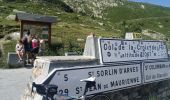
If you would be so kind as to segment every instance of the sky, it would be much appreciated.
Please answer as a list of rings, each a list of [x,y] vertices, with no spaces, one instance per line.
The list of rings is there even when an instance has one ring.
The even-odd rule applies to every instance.
[[[130,1],[139,2],[143,2],[153,4],[159,5],[167,7],[170,7],[170,0],[128,0]]]

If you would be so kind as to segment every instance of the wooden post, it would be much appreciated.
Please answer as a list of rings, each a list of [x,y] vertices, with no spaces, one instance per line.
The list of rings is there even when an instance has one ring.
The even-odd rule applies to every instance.
[[[20,39],[22,39],[23,35],[23,23],[24,22],[20,21]]]
[[[48,25],[49,30],[48,28],[48,36],[49,34],[48,38],[48,43],[50,48],[51,44],[51,24]]]

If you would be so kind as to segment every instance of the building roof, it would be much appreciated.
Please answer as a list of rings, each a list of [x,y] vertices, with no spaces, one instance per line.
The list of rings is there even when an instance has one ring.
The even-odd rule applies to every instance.
[[[57,19],[56,17],[48,16],[41,15],[37,15],[26,13],[17,13],[16,16],[16,21],[21,20],[30,21],[35,22],[39,22],[50,23],[54,23],[58,20]]]

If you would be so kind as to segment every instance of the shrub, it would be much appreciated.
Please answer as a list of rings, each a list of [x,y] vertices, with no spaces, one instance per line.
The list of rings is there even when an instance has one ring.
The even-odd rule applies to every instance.
[[[7,61],[8,52],[15,52],[15,49],[16,41],[10,41],[8,42],[3,44],[4,53],[1,55],[0,60],[0,68],[9,68],[9,66],[7,66],[7,62],[6,59]]]
[[[64,52],[63,51],[64,45],[61,43],[52,43],[50,47],[47,45],[46,44],[45,56],[56,56],[63,55]]]

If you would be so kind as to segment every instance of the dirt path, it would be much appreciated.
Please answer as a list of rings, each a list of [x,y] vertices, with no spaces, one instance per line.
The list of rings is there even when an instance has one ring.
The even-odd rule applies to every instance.
[[[0,69],[0,100],[20,100],[22,92],[23,92],[30,78],[31,73],[31,69],[21,68],[19,69]]]

